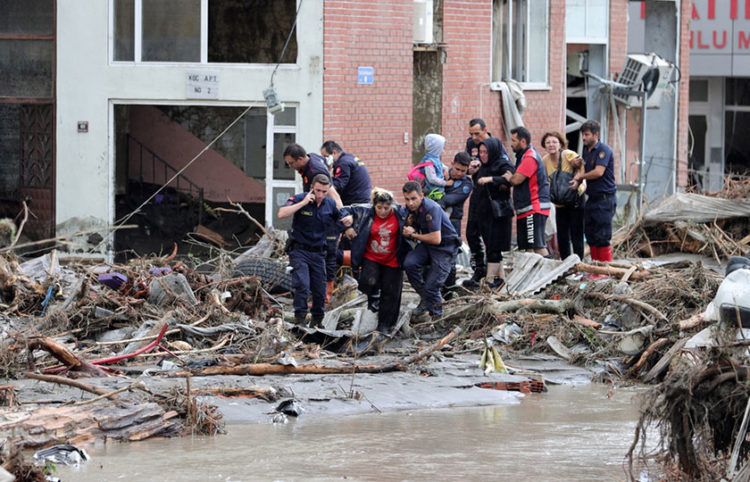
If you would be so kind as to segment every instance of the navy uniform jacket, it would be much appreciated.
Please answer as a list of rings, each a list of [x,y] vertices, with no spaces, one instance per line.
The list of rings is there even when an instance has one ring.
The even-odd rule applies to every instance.
[[[363,161],[353,155],[342,152],[339,158],[333,165],[333,184],[339,194],[344,205],[361,204],[369,203],[372,186],[369,174]]]
[[[454,181],[453,185],[445,188],[445,193],[439,202],[440,206],[444,209],[452,208],[449,218],[453,222],[454,226],[459,226],[463,217],[464,204],[473,190],[474,186],[472,178],[467,174],[462,178]]]
[[[597,141],[593,148],[589,151],[584,147],[582,158],[584,162],[585,172],[589,172],[595,169],[596,166],[601,165],[605,166],[604,174],[600,178],[593,180],[587,180],[586,194],[590,196],[599,196],[605,194],[612,194],[616,192],[616,188],[614,172],[614,158],[612,150],[608,145]]]
[[[441,241],[440,245],[435,245],[423,243],[428,249],[436,249],[453,253],[459,244],[458,234],[447,215],[439,205],[434,201],[425,197],[416,212],[412,212],[414,220],[413,225],[417,233],[426,234],[437,231],[441,231]]]
[[[318,174],[324,174],[330,181],[331,179],[330,173],[326,165],[325,158],[315,153],[308,153],[308,161],[302,169],[298,171],[301,176],[303,181],[303,191],[309,192],[313,178]]]
[[[297,242],[312,247],[324,247],[326,244],[326,230],[329,225],[336,225],[339,231],[346,229],[338,220],[347,215],[347,211],[338,209],[334,200],[326,196],[318,207],[314,202],[310,203],[296,212],[293,216],[291,236]],[[296,204],[302,200],[309,193],[298,193],[288,199],[285,205],[288,206]]]

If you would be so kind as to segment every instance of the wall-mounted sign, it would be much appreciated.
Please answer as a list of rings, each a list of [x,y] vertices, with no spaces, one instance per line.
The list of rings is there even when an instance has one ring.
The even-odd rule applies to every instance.
[[[373,84],[374,80],[374,68],[370,66],[359,66],[357,71],[358,75],[358,84],[363,84],[367,85],[369,84]]]
[[[87,121],[78,121],[77,124],[77,131],[80,133],[88,133],[89,129],[89,122]]]
[[[206,71],[190,71],[186,73],[186,98],[211,99],[219,99],[219,73]]]

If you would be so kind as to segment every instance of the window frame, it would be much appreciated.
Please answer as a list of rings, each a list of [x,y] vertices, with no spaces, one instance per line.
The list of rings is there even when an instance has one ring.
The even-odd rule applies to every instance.
[[[115,33],[116,20],[115,15],[115,0],[109,0],[109,27],[108,38],[109,42],[108,51],[110,64],[118,65],[176,66],[185,65],[254,66],[266,67],[270,65],[276,65],[276,62],[268,63],[215,62],[208,62],[208,46],[209,0],[200,0],[200,60],[196,62],[174,61],[142,61],[142,36],[143,0],[134,0],[134,19],[133,60],[115,60],[115,46],[116,42]],[[297,61],[279,64],[281,69],[297,66]],[[296,23],[295,36],[299,30],[299,22]],[[300,0],[296,0],[298,7]]]
[[[494,0],[492,8],[493,23],[492,28],[492,49],[491,64],[492,85],[509,77],[509,73],[513,71],[513,60],[510,61],[510,65],[506,65],[504,60],[519,56],[520,52],[513,50],[514,43],[519,34],[516,27],[518,23],[512,20],[518,15],[517,10],[519,3],[525,3],[525,17],[526,31],[524,37],[525,46],[523,51],[524,65],[530,65],[531,51],[528,30],[532,22],[531,9],[527,6],[532,2],[545,1],[544,35],[545,55],[543,56],[545,60],[544,79],[531,81],[518,79],[514,79],[521,83],[524,90],[550,90],[550,64],[549,60],[550,44],[550,0]],[[503,21],[506,17],[510,20],[508,24],[508,35],[509,41],[505,43],[502,33]],[[499,9],[502,16],[498,20],[497,13]],[[528,75],[528,70],[523,74]],[[494,86],[492,90],[497,90]]]

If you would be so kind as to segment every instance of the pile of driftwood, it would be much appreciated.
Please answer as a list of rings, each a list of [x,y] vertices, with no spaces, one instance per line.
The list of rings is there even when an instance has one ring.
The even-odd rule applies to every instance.
[[[748,425],[750,421],[750,361],[745,354],[747,341],[737,342],[727,335],[725,344],[711,350],[701,359],[692,351],[684,351],[675,360],[674,367],[664,381],[645,394],[642,401],[642,413],[629,454],[631,471],[636,460],[643,466],[657,458],[675,480],[750,480]],[[664,450],[656,453],[647,450],[647,436],[657,433]]]
[[[717,264],[731,256],[742,256],[750,250],[750,222],[745,218],[735,218],[702,223],[683,221],[646,226],[641,220],[622,229],[613,235],[613,244],[619,257],[652,257],[662,254],[676,252],[699,254],[715,258]]]
[[[613,235],[612,243],[619,257],[652,257],[660,254],[674,252],[695,253],[714,258],[717,263],[731,256],[744,256],[750,249],[750,223],[747,219],[750,215],[750,179],[737,180],[727,177],[722,190],[714,193],[676,193],[666,198],[658,205],[647,212],[641,212],[637,220],[624,226]]]

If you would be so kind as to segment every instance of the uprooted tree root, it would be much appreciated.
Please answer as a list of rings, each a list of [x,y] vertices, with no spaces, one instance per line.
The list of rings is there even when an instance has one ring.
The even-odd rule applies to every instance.
[[[217,406],[210,404],[197,401],[195,396],[189,395],[186,389],[179,387],[173,387],[167,395],[158,403],[166,410],[172,410],[178,413],[179,417],[184,421],[184,431],[191,434],[214,435],[225,433],[223,417],[219,411]]]
[[[709,361],[689,366],[684,362],[669,373],[663,382],[645,394],[641,405],[643,409],[636,429],[634,441],[628,453],[631,475],[635,459],[643,463],[660,454],[648,454],[646,447],[647,432],[657,430],[663,457],[661,463],[662,468],[678,475],[677,479],[692,480],[718,480],[731,475],[726,473],[728,464],[720,462],[728,459],[738,434],[750,396],[750,366],[737,363],[725,349],[716,349],[709,354]],[[750,443],[745,440],[743,435],[739,456],[739,461],[745,461],[750,451]]]
[[[25,459],[19,447],[13,443],[12,439],[7,439],[4,444],[7,445],[7,453],[3,453],[1,462],[3,468],[15,477],[15,482],[45,482],[47,479],[43,468],[36,466]]]

